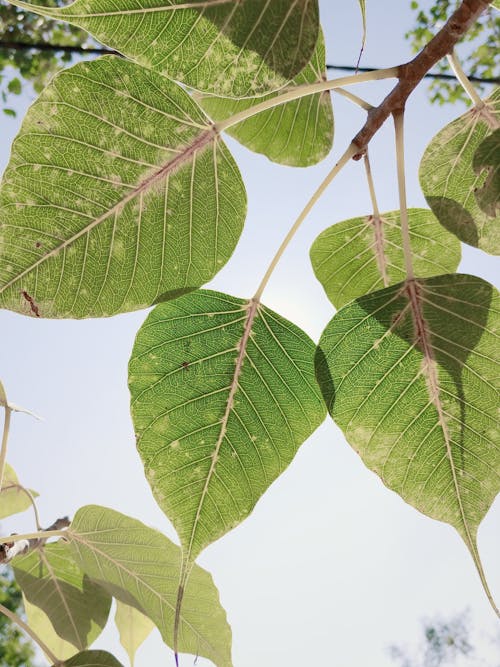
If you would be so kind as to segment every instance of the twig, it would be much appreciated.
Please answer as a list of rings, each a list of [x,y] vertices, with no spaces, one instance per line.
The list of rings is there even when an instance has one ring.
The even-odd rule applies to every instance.
[[[55,655],[37,634],[16,614],[1,604],[0,605],[0,613],[4,614],[9,619],[27,633],[46,655],[54,665],[59,665],[60,661]]]

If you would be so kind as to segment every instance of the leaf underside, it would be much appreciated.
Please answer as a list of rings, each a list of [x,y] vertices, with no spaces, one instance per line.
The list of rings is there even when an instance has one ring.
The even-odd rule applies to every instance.
[[[49,17],[66,21],[85,29],[101,43],[118,51],[140,64],[199,90],[235,97],[244,97],[279,89],[305,67],[311,57],[318,38],[319,20],[318,0],[178,0],[78,0],[63,8],[42,7],[14,0],[15,5]]]
[[[474,155],[473,162],[473,167],[476,174],[480,174],[485,176],[483,185],[475,191],[475,197],[478,204],[482,211],[493,218],[498,215],[500,208],[500,129],[497,129],[491,134],[487,136],[479,146]]]
[[[23,603],[27,621],[31,629],[40,637],[42,637],[45,645],[55,656],[61,660],[65,660],[75,655],[79,650],[71,644],[62,639],[56,632],[49,618],[41,608],[34,605],[29,602],[23,594]]]
[[[126,651],[129,657],[131,665],[133,665],[136,652],[150,634],[154,628],[154,623],[146,616],[137,609],[118,600],[116,604],[115,623],[119,632],[120,638],[120,642]]]
[[[497,208],[490,212],[483,210],[475,194],[481,191],[488,176],[487,170],[475,171],[473,163],[476,151],[486,137],[500,127],[500,89],[496,88],[492,95],[484,100],[484,106],[480,108],[475,107],[450,123],[433,138],[427,147],[420,165],[419,175],[421,187],[427,202],[442,225],[465,243],[481,249],[491,254],[500,254],[500,220]]]
[[[76,655],[65,661],[65,667],[123,667],[123,665],[112,655],[104,651],[99,651],[94,650],[90,651],[84,651]],[[55,665],[52,667],[60,667]]]
[[[175,526],[184,549],[185,560],[190,563],[204,548],[240,523],[251,511],[263,493],[291,462],[299,447],[324,420],[325,410],[314,376],[314,345],[307,335],[290,322],[254,301],[247,302],[225,294],[201,290],[156,307],[139,330],[129,366],[132,413],[139,451],[156,500]]]
[[[228,129],[228,133],[249,149],[265,155],[272,161],[289,166],[306,167],[315,164],[325,158],[331,150],[333,141],[334,122],[330,91],[292,101],[258,114]],[[195,98],[212,118],[218,121],[228,118],[267,99],[271,99],[277,95],[273,94],[262,98],[242,100],[234,100],[206,95]],[[322,33],[320,33],[317,47],[309,64],[289,85],[297,86],[319,82],[326,80],[325,47]],[[282,89],[279,94],[286,90]]]
[[[12,467],[6,463],[5,465],[4,476],[0,493],[0,519],[3,519],[14,514],[25,511],[31,507],[31,501],[29,495],[25,492],[20,484],[16,474]],[[39,495],[31,489],[31,495],[35,497]]]
[[[136,520],[104,507],[86,506],[78,510],[67,534],[74,557],[84,572],[119,600],[134,607],[149,617],[159,629],[163,639],[168,646],[173,647],[173,626],[182,557],[180,548],[159,532],[148,527]],[[226,619],[226,615],[220,604],[218,592],[209,573],[195,564],[186,589],[180,623],[179,645],[180,651],[206,657],[219,667],[231,667],[231,631]]]
[[[317,375],[331,415],[367,466],[379,475],[387,486],[424,514],[453,525],[466,542],[480,571],[476,542],[477,529],[500,488],[500,432],[498,426],[498,398],[500,362],[498,358],[499,318],[499,296],[493,287],[479,278],[454,274],[402,283],[358,299],[339,311],[324,331],[317,351]]]
[[[246,211],[246,195],[239,171],[224,143],[213,130],[203,112],[179,86],[150,71],[115,56],[107,56],[88,63],[81,63],[57,75],[30,109],[16,140],[0,193],[0,306],[36,317],[100,317],[141,308],[194,289],[211,279],[230,258],[241,233]]]
[[[320,234],[312,245],[310,255],[315,274],[333,305],[338,309],[356,298],[404,280],[406,273],[401,237],[400,211],[390,211],[377,217],[373,215],[350,219],[333,225]],[[453,272],[457,269],[461,254],[460,243],[456,237],[445,230],[438,222],[430,210],[423,209],[408,209],[408,220],[415,276],[424,277]]]

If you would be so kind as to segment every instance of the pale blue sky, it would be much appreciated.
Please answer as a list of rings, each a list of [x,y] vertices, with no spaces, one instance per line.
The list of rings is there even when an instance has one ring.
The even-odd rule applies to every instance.
[[[407,505],[364,466],[329,418],[302,448],[288,471],[270,488],[248,520],[210,548],[198,560],[212,572],[232,626],[235,667],[390,667],[387,645],[414,641],[422,618],[439,613],[446,617],[469,606],[479,634],[498,630],[465,546],[449,526],[430,520]],[[39,506],[45,524],[88,503],[104,504],[143,520],[176,538],[172,528],[153,500],[134,446],[126,382],[127,363],[136,331],[148,313],[140,312],[105,320],[69,321],[35,320],[1,310],[0,375],[12,400],[44,416],[43,423],[15,415],[8,458],[24,484],[40,492]],[[363,122],[363,113],[335,96],[336,140],[334,152],[324,163],[304,171],[278,166],[228,140],[243,174],[249,197],[249,212],[245,230],[233,258],[209,286],[244,298],[252,295],[272,255],[302,207]],[[313,275],[307,254],[318,232],[337,221],[371,212],[362,163],[352,163],[344,170],[299,232],[275,273],[262,301],[298,324],[316,340],[334,312]],[[412,23],[408,0],[368,2],[368,41],[363,64],[389,67],[411,57],[403,35]],[[409,205],[426,205],[418,187],[417,166],[426,144],[443,125],[464,110],[459,107],[430,107],[423,89],[413,95],[407,111],[407,165]],[[320,0],[329,62],[355,63],[361,39],[357,1]],[[392,129],[388,123],[370,146],[380,210],[398,209]],[[496,502],[480,529],[479,544],[493,593],[500,599],[500,502]],[[460,270],[493,281],[498,274],[494,258],[467,247]],[[136,667],[172,664],[157,633],[139,652]],[[19,99],[20,119],[2,118],[0,168],[6,165],[10,144],[29,99]],[[500,649],[482,638],[481,656],[488,666],[500,665]],[[28,512],[3,523],[2,530],[21,532],[32,527]],[[126,659],[111,628],[96,644],[111,650],[126,664]],[[380,100],[391,84],[384,82],[357,89],[372,102]],[[192,658],[184,658],[183,665],[192,665]]]

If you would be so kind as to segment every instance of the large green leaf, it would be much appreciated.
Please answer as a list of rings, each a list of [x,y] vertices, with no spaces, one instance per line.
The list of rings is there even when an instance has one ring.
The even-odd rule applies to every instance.
[[[157,301],[196,288],[213,277],[231,255],[241,233],[246,207],[245,190],[235,162],[201,110],[179,86],[142,67],[111,55],[88,63],[81,63],[55,77],[29,111],[14,145],[0,194],[0,306],[37,317],[75,317],[104,316],[146,307]]]
[[[258,114],[230,128],[228,133],[250,149],[263,154],[278,163],[299,167],[306,167],[318,162],[327,156],[331,149],[333,140],[333,116],[330,92],[322,93],[295,100]],[[196,98],[213,119],[222,120],[262,102],[263,98],[240,100],[234,100],[209,96],[200,96]],[[321,33],[311,63],[290,83],[294,86],[317,82],[325,80],[325,49],[323,37]],[[271,99],[277,95],[272,94],[263,99]]]
[[[62,639],[56,632],[48,617],[42,609],[32,604],[23,595],[23,602],[27,620],[29,626],[38,636],[42,638],[45,645],[55,656],[61,660],[65,660],[75,655],[79,651],[72,644]]]
[[[311,248],[311,261],[316,276],[323,286],[329,299],[338,308],[360,296],[403,280],[406,274],[401,238],[400,211],[393,211],[377,216],[373,215],[350,219],[333,225],[320,234]],[[432,213],[425,209],[408,209],[408,219],[415,274],[421,278],[456,271],[460,260],[460,242],[440,225]]]
[[[319,24],[317,0],[171,0],[77,0],[66,7],[44,7],[14,0],[12,4],[49,17],[67,21],[88,31],[100,42],[117,50],[139,63],[197,89],[230,96],[241,97],[274,90],[284,85],[306,65],[312,54],[317,41]]]
[[[185,561],[190,562],[209,544],[236,526],[248,515],[267,488],[289,465],[300,446],[323,421],[325,410],[314,377],[314,344],[305,333],[288,321],[253,300],[246,301],[221,293],[201,290],[156,307],[138,332],[129,366],[129,383],[132,401],[132,413],[139,451],[156,500],[174,524],[183,546]]]
[[[86,506],[78,511],[67,533],[75,558],[85,572],[93,579],[97,581],[119,600],[133,606],[151,618],[159,629],[164,640],[169,646],[173,646],[173,626],[181,564],[181,550],[166,537],[136,520],[104,507]],[[224,611],[220,604],[217,590],[209,573],[198,566],[194,566],[185,592],[184,605],[180,620],[180,636],[179,647],[181,651],[207,657],[219,667],[231,667],[231,631]]]
[[[68,545],[59,542],[41,547],[24,556],[16,558],[13,562],[16,579],[26,598],[30,603],[41,608],[47,615],[55,630],[60,637],[80,650],[87,648],[99,635],[106,624],[111,604],[111,597],[103,589],[88,578],[75,562]]]
[[[116,607],[115,622],[120,635],[120,642],[125,649],[129,657],[131,666],[133,667],[136,651],[147,638],[154,628],[154,623],[136,608],[117,600]]]
[[[436,135],[427,147],[420,165],[420,184],[429,205],[443,226],[456,235],[462,241],[492,254],[500,254],[500,219],[497,211],[492,215],[482,209],[476,198],[475,193],[483,188],[487,175],[486,169],[475,172],[473,162],[476,151],[487,135],[500,127],[500,89],[496,89],[480,108],[475,107],[449,124]]]
[[[478,527],[500,489],[500,432],[498,426],[498,394],[500,374],[499,348],[500,302],[498,293],[491,285],[476,277],[455,274],[406,282],[362,297],[340,310],[325,329],[317,352],[317,375],[331,415],[367,466],[378,474],[386,485],[423,513],[454,526],[469,547],[486,588],[476,543]]]
[[[480,145],[474,154],[473,163],[474,171],[478,174],[482,174],[484,170],[485,178],[482,187],[475,190],[475,198],[480,208],[488,215],[493,218],[498,215],[500,208],[500,129],[496,129],[492,134],[488,135]]]
[[[31,507],[31,500],[29,495],[20,484],[15,472],[9,464],[5,464],[4,476],[2,486],[0,493],[0,520],[14,514],[25,511]],[[30,492],[33,497],[39,496],[36,492],[31,490]]]
[[[84,651],[63,662],[65,667],[123,667],[123,665],[112,655],[104,651]],[[60,665],[53,665],[53,667],[60,667]]]

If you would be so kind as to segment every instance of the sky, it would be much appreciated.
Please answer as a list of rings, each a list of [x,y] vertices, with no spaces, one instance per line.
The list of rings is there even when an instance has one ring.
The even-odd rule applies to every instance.
[[[425,517],[387,489],[347,444],[330,417],[301,448],[289,469],[269,488],[247,521],[203,552],[198,562],[212,572],[233,630],[234,667],[391,667],[388,645],[412,645],[417,639],[423,619],[440,615],[444,619],[469,608],[481,663],[493,667],[500,663],[500,646],[489,639],[500,632],[465,546],[452,527]],[[137,329],[146,317],[145,311],[100,320],[68,321],[38,320],[0,310],[0,376],[11,400],[43,416],[43,422],[15,414],[12,426],[8,459],[24,485],[37,490],[44,525],[89,503],[112,507],[159,529],[177,542],[174,530],[153,499],[135,448],[127,386],[127,364]],[[336,95],[334,102],[336,133],[333,153],[319,165],[305,170],[278,166],[227,139],[241,170],[248,191],[249,209],[245,229],[232,259],[208,286],[243,298],[252,296],[279,244],[310,196],[364,122],[364,113]],[[316,341],[334,312],[314,276],[309,261],[309,249],[317,234],[335,222],[372,212],[362,164],[351,162],[338,177],[298,233],[275,272],[263,296],[264,303],[300,326]],[[399,64],[412,56],[404,35],[413,22],[408,0],[381,0],[368,3],[368,40],[362,64],[381,67]],[[426,206],[418,185],[417,170],[424,148],[435,133],[464,110],[461,106],[430,107],[424,85],[410,98],[406,117],[407,182],[409,206]],[[319,0],[329,63],[354,64],[360,47],[359,3]],[[369,149],[381,212],[398,208],[392,126],[388,124],[376,136]],[[492,592],[500,600],[500,503],[497,499],[479,530],[479,546]],[[499,271],[493,257],[465,246],[460,271],[480,276],[494,283]],[[157,631],[138,652],[136,667],[174,664]],[[26,93],[18,102],[18,119],[1,118],[0,169],[8,163],[9,147],[31,98]],[[94,646],[111,650],[126,666],[127,660],[113,627],[108,627]],[[2,534],[32,530],[32,516],[27,512],[2,522]],[[374,104],[381,100],[392,84],[380,81],[354,90]],[[182,664],[188,667],[194,658],[184,657]],[[199,659],[198,667],[211,664]]]

